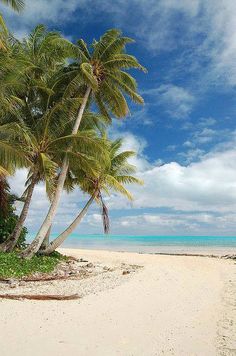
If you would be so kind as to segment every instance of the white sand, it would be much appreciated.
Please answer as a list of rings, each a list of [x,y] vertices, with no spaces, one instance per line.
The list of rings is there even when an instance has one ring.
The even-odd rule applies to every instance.
[[[87,290],[82,299],[75,301],[0,301],[0,356],[42,356],[46,355],[59,356],[111,356],[115,355],[132,356],[176,355],[181,356],[193,356],[236,355],[236,342],[234,334],[236,330],[236,266],[234,261],[201,257],[142,255],[130,253],[78,250],[65,250],[68,254],[85,258],[94,263],[98,262],[111,266],[118,266],[122,263],[141,265],[145,267],[124,277],[119,269],[104,278],[99,275],[83,281],[78,284],[67,284],[68,294],[78,288],[78,294],[82,291],[82,285],[86,286]],[[59,283],[56,288],[63,288]]]

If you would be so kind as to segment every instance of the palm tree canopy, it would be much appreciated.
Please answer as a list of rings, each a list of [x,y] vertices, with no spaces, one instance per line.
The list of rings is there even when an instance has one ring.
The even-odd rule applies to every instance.
[[[74,183],[78,185],[83,192],[95,197],[96,201],[101,204],[104,228],[104,230],[107,234],[109,227],[108,210],[102,198],[102,191],[109,195],[113,192],[120,193],[130,200],[133,199],[132,195],[125,186],[127,184],[143,184],[142,181],[133,175],[136,171],[135,167],[128,162],[129,158],[135,155],[135,151],[122,151],[122,140],[116,140],[113,142],[109,142],[107,146],[107,154],[105,159],[100,166],[100,173],[96,176],[90,176],[88,172],[74,169],[73,172],[75,176]]]
[[[27,182],[28,187],[34,170],[38,172],[37,181],[45,180],[47,193],[51,197],[54,191],[57,176],[65,154],[67,154],[70,165],[79,165],[81,170],[85,169],[91,174],[95,175],[97,170],[96,155],[104,156],[103,151],[104,141],[97,135],[108,125],[108,120],[100,114],[96,114],[86,111],[82,120],[80,132],[76,135],[71,135],[73,124],[82,100],[78,93],[72,97],[63,97],[63,86],[68,84],[70,78],[64,74],[67,59],[73,52],[75,47],[55,32],[47,32],[44,26],[38,25],[27,38],[20,42],[9,36],[9,51],[0,53],[0,64],[7,63],[7,66],[0,66],[0,98],[3,105],[0,110],[0,150],[1,163],[4,156],[16,162],[13,153],[21,153],[24,158],[24,162],[18,158],[16,167],[24,166],[29,168],[29,178]]]
[[[127,37],[123,37],[120,31],[115,29],[111,29],[104,34],[98,41],[94,41],[89,48],[82,39],[77,42],[77,49],[76,58],[80,58],[75,62],[70,65],[68,74],[72,79],[65,91],[65,96],[70,95],[78,91],[79,87],[83,92],[85,87],[91,87],[93,94],[92,100],[95,102],[100,112],[109,119],[113,115],[119,118],[126,116],[129,111],[127,101],[127,97],[131,98],[135,103],[143,104],[143,98],[137,92],[137,84],[135,79],[126,71],[130,69],[139,69],[145,71],[147,70],[139,63],[135,57],[126,53],[126,45],[134,41]]]
[[[74,45],[55,32],[49,31],[42,25],[38,25],[27,38],[20,42],[12,38],[8,38],[8,51],[0,53],[0,68],[2,68],[1,63],[9,63],[4,70],[5,85],[4,94],[7,90],[11,93],[13,87],[17,92],[18,104],[25,92],[29,101],[35,101],[39,94],[49,97],[44,102],[50,105],[55,99],[59,95],[66,99],[82,98],[87,87],[91,87],[93,95],[89,98],[97,105],[99,112],[109,120],[114,115],[119,118],[126,116],[129,112],[127,97],[137,103],[143,103],[143,99],[137,92],[137,82],[127,71],[134,68],[146,71],[139,63],[135,57],[126,53],[126,45],[133,42],[130,38],[122,36],[120,31],[114,29],[106,32],[98,41],[94,41],[89,49],[84,41],[80,40]],[[68,65],[68,60],[73,58],[77,60],[73,63]],[[5,106],[8,103],[5,98]],[[1,95],[3,99],[6,95]],[[11,70],[14,65],[14,71]]]
[[[64,157],[67,153],[70,165],[86,171],[92,175],[96,175],[98,170],[98,165],[95,159],[96,155],[103,155],[104,145],[103,140],[98,137],[96,131],[92,130],[82,130],[76,135],[71,135],[67,133],[69,130],[63,126],[61,127],[52,123],[49,126],[46,119],[42,120],[33,127],[28,128],[25,124],[11,123],[0,126],[0,151],[1,163],[6,155],[8,160],[15,162],[16,168],[21,166],[29,168],[29,172],[26,186],[29,187],[33,173],[37,172],[36,183],[43,181],[46,183],[46,190],[50,199],[53,195],[56,184],[58,173]],[[6,137],[4,142],[2,137]]]
[[[73,55],[73,45],[59,34],[51,31],[48,32],[43,25],[38,25],[27,38],[19,41],[10,35],[6,36],[6,42],[7,51],[0,51],[0,72],[1,102],[5,105],[0,109],[8,113],[13,111],[18,112],[19,105],[23,105],[36,115],[40,116],[41,110],[44,110],[57,100],[58,95],[62,97],[61,91],[58,89],[57,84],[60,77],[69,57]]]
[[[79,183],[82,190],[92,195],[95,190],[102,191],[109,195],[113,191],[117,192],[132,200],[133,198],[131,194],[125,187],[126,184],[142,184],[142,181],[133,175],[137,169],[127,161],[136,154],[134,151],[122,151],[122,139],[118,139],[112,142],[109,142],[108,149],[108,159],[106,159],[106,163],[100,167],[100,172],[99,176],[95,179],[91,179],[91,177],[83,177],[83,179],[79,179]]]

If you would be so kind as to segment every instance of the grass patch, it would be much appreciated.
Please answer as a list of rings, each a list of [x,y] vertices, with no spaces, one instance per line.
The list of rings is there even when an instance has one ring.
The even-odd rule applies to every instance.
[[[50,256],[35,256],[28,260],[19,258],[16,253],[6,253],[0,252],[0,278],[19,278],[23,277],[28,276],[36,272],[43,273],[51,273],[61,260],[67,259],[67,257],[59,254],[58,252],[54,253]]]

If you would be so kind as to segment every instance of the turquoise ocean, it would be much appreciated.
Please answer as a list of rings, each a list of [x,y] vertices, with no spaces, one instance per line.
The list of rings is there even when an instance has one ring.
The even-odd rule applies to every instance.
[[[191,253],[203,251],[228,251],[231,253],[236,253],[236,237],[210,236],[137,236],[115,235],[84,235],[72,234],[64,243],[63,247],[71,248],[92,249],[97,249],[117,251],[130,251],[135,252],[158,253],[170,253],[187,252]],[[57,237],[54,233],[52,237]]]

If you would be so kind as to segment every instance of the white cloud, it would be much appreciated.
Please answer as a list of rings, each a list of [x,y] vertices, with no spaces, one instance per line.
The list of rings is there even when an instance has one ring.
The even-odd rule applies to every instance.
[[[216,119],[212,118],[200,118],[196,123],[189,122],[185,122],[181,129],[188,130],[188,139],[183,143],[183,147],[188,149],[187,151],[179,152],[178,155],[186,159],[185,163],[189,163],[203,156],[205,152],[207,145],[211,144],[212,147],[221,147],[221,151],[226,149],[226,145],[229,148],[235,147],[235,131],[226,128],[222,129],[217,129],[213,127],[216,125]]]
[[[215,118],[211,117],[202,117],[204,118],[200,118],[198,123],[197,124],[198,127],[202,127],[204,128],[214,126],[217,122],[217,120]]]
[[[183,145],[185,147],[189,147],[187,148],[192,147],[194,146],[194,143],[189,140],[188,140],[184,142]]]
[[[162,104],[169,108],[165,110],[173,117],[180,118],[184,118],[188,116],[191,112],[194,104],[195,99],[194,97],[188,90],[178,86],[172,85],[162,85],[159,87],[159,91],[161,99]]]
[[[199,148],[192,148],[190,149],[186,150],[188,151],[180,152],[179,151],[178,156],[182,158],[186,164],[188,164],[195,161],[199,160],[205,153],[205,151]],[[185,148],[186,146],[186,141],[184,144]],[[191,146],[187,146],[190,147],[192,147]],[[194,147],[194,145],[192,146],[193,147]],[[188,144],[188,141],[187,142]]]
[[[189,235],[220,235],[224,236],[227,235],[234,235],[236,227],[236,214],[227,213],[219,215],[208,213],[199,213],[191,214],[187,213],[183,214],[177,213],[164,213],[148,214],[130,215],[117,219],[113,222],[114,228],[119,227],[120,231],[132,235],[134,231],[141,235],[145,235],[150,234],[163,236],[170,235],[178,236]]]
[[[177,146],[175,145],[169,145],[166,147],[166,151],[172,152],[176,150]]]
[[[2,9],[8,21],[11,28],[19,34],[25,34],[31,28],[39,23],[43,22],[56,24],[60,23],[61,20],[66,22],[70,21],[74,13],[78,7],[79,2],[76,0],[65,1],[63,0],[34,0],[36,1],[29,0],[25,0],[25,8],[23,12],[19,15],[12,12],[12,10],[5,7]],[[83,6],[84,2],[83,0],[80,1],[81,6]]]
[[[143,153],[146,142],[127,132],[125,145],[125,149],[136,149],[139,153],[135,163],[139,168],[138,176],[145,181],[144,187],[134,186],[129,187],[135,199],[132,205],[120,196],[113,195],[106,200],[114,218],[111,219],[112,229],[114,233],[173,233],[179,232],[188,234],[193,233],[207,234],[217,230],[223,233],[231,233],[236,226],[236,217],[235,213],[236,207],[236,151],[232,146],[236,143],[232,142],[224,146],[219,146],[217,150],[202,156],[200,161],[183,166],[176,162],[161,165],[153,164],[147,161]],[[60,231],[71,222],[88,198],[76,189],[74,192],[68,195],[64,193],[54,225],[55,231]],[[44,217],[49,204],[46,198],[43,185],[36,187],[27,223],[31,231],[38,228]],[[77,230],[81,233],[102,232],[102,227],[99,207],[94,204],[91,208],[89,213]],[[26,171],[18,171],[15,177],[10,179],[12,190],[20,195],[23,191]],[[160,210],[160,213],[146,213],[149,208]],[[122,213],[122,218],[115,217],[118,208]],[[164,215],[162,209],[168,209],[172,212]],[[133,215],[129,216],[132,208]]]
[[[162,84],[159,88],[143,91],[143,94],[149,97],[151,97],[153,105],[161,105],[164,109],[171,117],[176,118],[184,118],[188,117],[192,110],[195,102],[195,98],[193,94],[187,89],[182,87],[171,84]]]
[[[144,187],[130,187],[135,199],[133,204],[133,208],[168,208],[185,211],[209,211],[214,212],[233,211],[236,207],[236,150],[232,148],[233,142],[225,147],[219,146],[219,149],[207,154],[200,152],[202,157],[198,162],[194,162],[183,166],[176,162],[172,162],[161,166],[157,166],[153,165],[145,171],[138,173],[138,176],[145,181]],[[109,201],[112,208],[125,208],[128,204],[121,198],[113,198]]]

